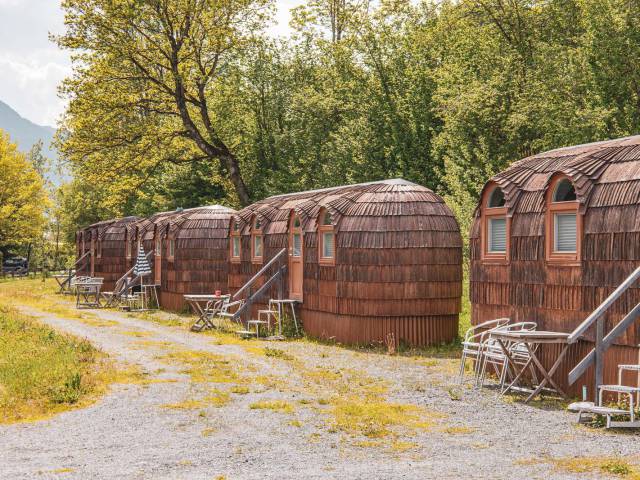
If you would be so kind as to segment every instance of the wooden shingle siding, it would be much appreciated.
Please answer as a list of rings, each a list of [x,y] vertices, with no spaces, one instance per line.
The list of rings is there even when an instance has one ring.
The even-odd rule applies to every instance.
[[[271,197],[241,210],[236,217],[242,222],[242,254],[240,263],[230,263],[230,289],[237,289],[261,267],[250,262],[250,223],[258,215],[263,222],[265,263],[283,248],[289,248],[289,220],[292,212],[299,216],[303,233],[303,300],[300,311],[306,332],[313,336],[349,343],[382,343],[388,333],[394,333],[396,340],[416,345],[428,345],[452,340],[456,338],[462,286],[462,241],[457,223],[452,213],[439,196],[424,187],[401,180],[390,180]],[[335,265],[320,264],[318,248],[318,215],[325,208],[333,220],[335,239]]]
[[[183,294],[212,294],[217,290],[226,293],[229,288],[228,282],[229,274],[229,232],[230,220],[235,211],[229,208],[220,206],[212,206],[187,210],[170,220],[166,234],[168,239],[175,239],[175,251],[173,261],[169,260],[165,249],[163,260],[163,285],[161,297],[162,307],[173,310],[183,310],[185,306]]]
[[[94,277],[104,277],[103,290],[107,291],[113,289],[117,280],[124,275],[131,265],[126,256],[126,247],[125,240],[128,228],[140,220],[138,217],[126,217],[124,218],[104,221],[91,225],[77,234],[77,251],[79,257],[81,249],[81,240],[83,235],[95,239]],[[90,275],[89,269],[82,269],[77,273],[81,275]],[[97,254],[98,242],[101,242],[101,255],[98,259]],[[87,251],[90,247],[90,241],[87,239]]]
[[[490,180],[503,189],[511,222],[509,261],[507,265],[494,265],[481,261],[480,208],[476,212],[470,235],[470,290],[473,322],[478,323],[505,315],[516,321],[537,321],[541,329],[569,332],[588,316],[640,263],[640,136],[625,138],[545,152],[516,162],[510,168]],[[583,221],[580,256],[576,265],[548,264],[545,255],[545,196],[551,178],[558,173],[566,174],[574,184]],[[638,362],[640,325],[628,329],[608,355],[612,358]],[[640,301],[640,284],[616,302],[607,317],[607,331]],[[593,340],[593,332],[589,331],[581,347],[574,347],[564,368],[568,371],[590,347],[589,340]],[[617,362],[606,362],[605,382],[617,381],[615,377]],[[586,384],[585,378],[575,385]],[[557,377],[566,381],[566,374]]]

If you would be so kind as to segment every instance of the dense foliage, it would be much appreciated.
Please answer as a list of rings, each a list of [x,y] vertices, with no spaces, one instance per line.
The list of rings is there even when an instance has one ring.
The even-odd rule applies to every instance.
[[[467,229],[479,192],[487,178],[516,159],[550,148],[637,133],[640,116],[640,8],[638,0],[470,0],[416,3],[405,0],[366,2],[359,0],[312,0],[293,11],[294,36],[276,40],[261,32],[272,6],[265,1],[247,0],[65,0],[68,30],[57,42],[77,55],[75,74],[62,87],[71,102],[58,140],[76,175],[65,196],[67,232],[98,218],[216,202],[238,206],[269,194],[398,176],[421,183],[443,194]]]
[[[45,227],[45,209],[48,201],[44,187],[42,178],[34,166],[24,154],[18,151],[16,145],[10,142],[9,137],[0,130],[0,253],[10,246],[33,241],[41,237]]]

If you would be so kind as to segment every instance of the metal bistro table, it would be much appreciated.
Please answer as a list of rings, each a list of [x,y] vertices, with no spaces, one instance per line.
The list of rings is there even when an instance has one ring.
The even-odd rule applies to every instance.
[[[76,285],[76,308],[99,308],[102,306],[100,300],[101,295],[100,293],[103,282],[103,278],[97,278],[97,277],[78,282]]]
[[[198,317],[197,321],[192,325],[191,330],[198,332],[210,327],[212,329],[216,328],[212,320],[221,310],[224,303],[229,301],[231,297],[230,295],[218,295],[197,294],[193,295],[184,295],[184,298],[189,304]]]
[[[567,341],[569,333],[545,331],[496,331],[491,333],[491,337],[497,340],[506,358],[509,365],[513,370],[515,376],[512,382],[504,389],[503,394],[510,390],[523,389],[517,386],[518,382],[526,370],[532,366],[543,376],[542,380],[529,395],[525,401],[527,403],[537,396],[544,389],[546,384],[549,383],[557,393],[561,395],[566,399],[568,396],[560,386],[553,380],[553,376],[564,358],[570,346]],[[560,353],[551,367],[548,372],[544,367],[536,355],[537,346],[543,344],[558,344],[563,346]],[[513,359],[507,344],[520,343],[525,345],[530,357],[523,367],[519,368]]]

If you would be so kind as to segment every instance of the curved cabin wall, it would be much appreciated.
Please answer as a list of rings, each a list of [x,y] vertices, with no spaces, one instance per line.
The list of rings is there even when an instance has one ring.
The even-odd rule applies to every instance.
[[[228,290],[229,249],[229,222],[236,210],[216,205],[187,210],[182,214],[172,219],[163,238],[161,302],[162,307],[177,311],[185,308],[184,294],[213,294],[217,289],[226,294]]]
[[[240,258],[230,262],[230,285],[237,289],[261,267],[251,256],[252,223],[256,217],[262,219],[262,233],[264,237],[264,263],[284,247],[291,252],[290,241],[293,215],[299,216],[302,233],[302,303],[299,308],[306,333],[313,336],[348,343],[383,343],[388,333],[394,333],[396,340],[415,345],[428,345],[454,340],[457,335],[462,276],[462,243],[457,222],[441,198],[426,188],[403,180],[390,180],[272,197],[257,203],[239,212],[242,246]],[[320,256],[318,231],[325,231],[329,225],[318,225],[324,212],[330,213],[335,245],[333,261]]]
[[[537,321],[539,329],[569,332],[587,317],[640,263],[640,136],[627,138],[554,150],[522,160],[498,175],[485,188],[485,193],[493,185],[499,185],[504,192],[509,223],[509,239],[508,260],[504,263],[483,257],[483,215],[484,203],[477,209],[470,239],[471,254],[470,290],[473,324],[491,319],[508,316],[514,321]],[[550,189],[558,177],[570,178],[575,188],[578,205],[578,246],[576,256],[554,257],[551,253],[552,226],[550,220],[553,207],[549,202]],[[640,326],[629,329],[608,352],[605,367],[605,382],[617,383],[616,372],[618,363],[639,363]],[[615,303],[606,320],[606,332],[640,301],[640,289],[637,285]],[[566,382],[568,372],[592,347],[593,329],[588,332],[587,339],[573,347],[556,378]],[[573,394],[580,394],[581,385],[589,385],[594,371],[589,371],[573,387]],[[545,361],[549,366],[556,353],[553,349],[545,348]]]
[[[158,285],[158,296],[161,307],[171,309],[171,300],[166,305],[163,300],[163,293],[167,288],[167,278],[163,271],[163,267],[166,263],[166,255],[164,251],[165,245],[165,239],[171,222],[184,214],[184,210],[176,210],[172,211],[159,212],[134,224],[129,231],[129,238],[131,242],[131,250],[132,254],[131,265],[134,266],[137,257],[139,245],[141,244],[146,254],[152,253],[148,258],[149,264],[152,270],[152,274],[144,279],[146,284],[150,284],[154,283]]]
[[[131,266],[126,255],[126,246],[127,228],[130,224],[139,220],[137,217],[126,217],[112,222],[98,234],[98,238],[96,246],[96,260],[94,270],[94,276],[104,278],[103,290],[110,291],[115,287],[115,283],[124,275]]]

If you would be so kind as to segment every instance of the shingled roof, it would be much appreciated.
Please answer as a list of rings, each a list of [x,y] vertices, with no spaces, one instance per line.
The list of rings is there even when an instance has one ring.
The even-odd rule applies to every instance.
[[[544,208],[544,193],[551,177],[557,173],[564,173],[573,180],[582,214],[586,208],[620,205],[637,205],[640,201],[640,135],[556,149],[522,159],[491,179],[503,189],[509,214],[532,212],[542,212]]]

